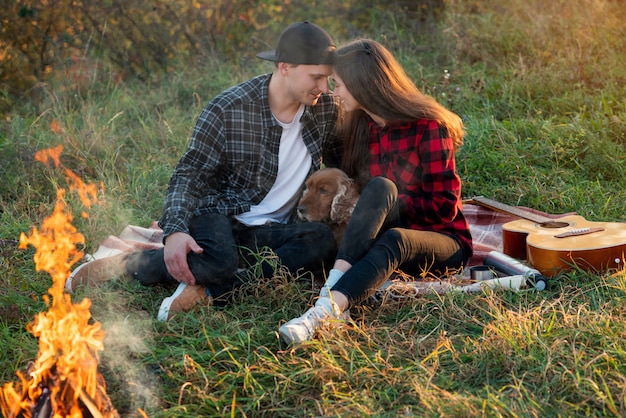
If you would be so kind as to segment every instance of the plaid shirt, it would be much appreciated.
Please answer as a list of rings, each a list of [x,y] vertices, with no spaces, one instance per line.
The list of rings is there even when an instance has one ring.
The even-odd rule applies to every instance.
[[[435,231],[445,233],[456,237],[468,258],[472,256],[472,239],[468,224],[462,212],[461,193],[461,181],[455,169],[454,148],[452,139],[448,135],[446,130],[433,120],[420,120],[412,123],[387,124],[384,128],[370,121],[370,172],[372,176],[382,176],[394,181],[398,189],[403,223],[410,229]]]
[[[215,211],[228,216],[239,214],[248,210],[252,204],[258,204],[274,184],[278,169],[278,154],[282,129],[273,116],[269,106],[268,91],[271,74],[265,74],[232,87],[215,97],[203,110],[198,118],[187,150],[178,163],[170,180],[165,200],[165,211],[158,224],[164,231],[164,237],[174,232],[187,232],[191,217]],[[322,95],[315,106],[307,106],[301,119],[303,124],[302,137],[312,159],[311,171],[319,169],[322,163],[336,166],[340,160],[341,145],[336,135],[338,112],[337,100],[330,95]]]

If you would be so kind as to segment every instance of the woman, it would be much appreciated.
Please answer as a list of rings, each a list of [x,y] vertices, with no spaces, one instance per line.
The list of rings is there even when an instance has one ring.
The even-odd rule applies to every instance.
[[[446,275],[459,271],[472,255],[472,239],[467,222],[461,210],[461,182],[455,168],[454,152],[463,143],[464,129],[461,119],[430,97],[421,93],[389,51],[376,41],[364,39],[355,41],[337,50],[333,72],[335,84],[334,94],[342,100],[347,113],[344,130],[345,145],[343,169],[362,186],[361,196],[348,225],[334,265],[315,305],[304,314],[282,325],[279,330],[282,339],[289,344],[309,340],[317,329],[327,321],[338,317],[373,294],[397,269],[417,277]]]

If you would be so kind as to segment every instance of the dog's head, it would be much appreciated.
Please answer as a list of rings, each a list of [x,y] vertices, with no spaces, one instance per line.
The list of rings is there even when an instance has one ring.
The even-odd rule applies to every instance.
[[[355,182],[346,175],[342,170],[334,168],[324,168],[312,174],[305,182],[305,189],[297,208],[298,216],[301,220],[340,224],[348,222],[359,196]]]

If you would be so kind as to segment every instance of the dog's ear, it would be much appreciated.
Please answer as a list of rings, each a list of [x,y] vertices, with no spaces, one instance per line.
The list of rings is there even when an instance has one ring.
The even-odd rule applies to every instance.
[[[331,204],[330,220],[336,223],[346,223],[350,218],[359,197],[355,181],[343,175],[339,180],[339,185],[338,190]]]

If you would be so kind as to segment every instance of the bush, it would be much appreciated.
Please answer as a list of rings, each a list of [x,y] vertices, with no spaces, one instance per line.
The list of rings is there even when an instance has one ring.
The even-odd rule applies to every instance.
[[[293,0],[216,0],[209,2],[174,0],[109,0],[96,2],[69,0],[16,0],[0,10],[0,62],[0,81],[5,85],[0,100],[0,114],[7,112],[16,97],[23,96],[36,99],[41,92],[37,87],[52,76],[64,78],[70,86],[79,90],[98,76],[104,66],[112,65],[116,82],[132,77],[147,81],[157,78],[177,65],[200,65],[207,57],[244,65],[253,52],[272,48],[282,29],[288,24],[298,20],[312,20],[323,26],[338,39],[369,25],[372,10],[398,8],[418,19],[437,14],[443,9],[443,0],[426,0],[419,2],[400,0],[394,2],[345,0],[331,3]],[[336,16],[346,16],[345,20]]]

